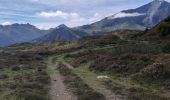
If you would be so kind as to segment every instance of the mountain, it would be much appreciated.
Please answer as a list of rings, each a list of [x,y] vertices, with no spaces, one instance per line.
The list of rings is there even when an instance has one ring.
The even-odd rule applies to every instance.
[[[34,40],[32,41],[35,42],[39,42],[41,43],[53,41],[68,41],[75,40],[88,35],[86,32],[72,29],[63,24],[54,29],[49,33],[45,35]]]
[[[26,42],[27,42],[31,40],[39,37],[43,35],[45,35],[46,31],[41,30],[32,25],[28,24],[14,24],[12,25],[8,25],[4,26],[0,25],[0,46],[6,46],[17,43]]]
[[[162,21],[154,27],[146,32],[144,35],[144,37],[148,38],[159,39],[165,39],[163,40],[168,39],[169,41],[170,37],[170,16],[168,17]]]
[[[74,29],[82,30],[89,33],[94,34],[103,32],[107,32],[116,30],[121,29],[127,29],[142,30],[146,28],[150,28],[157,24],[158,23],[162,20],[170,15],[170,3],[166,1],[162,0],[155,0],[151,2],[138,8],[134,9],[124,10],[118,13],[111,16],[105,18],[100,21],[93,23],[89,25],[79,26],[81,27],[77,27]]]
[[[4,26],[0,25],[0,46],[6,46],[17,43],[33,41],[38,42],[60,41],[69,41],[81,38],[81,37],[89,35],[99,35],[105,32],[116,31],[114,30],[124,29],[139,30],[143,30],[147,28],[151,28],[167,17],[170,16],[170,3],[166,1],[162,0],[155,0],[143,6],[142,6],[135,9],[124,10],[118,13],[111,16],[105,18],[100,21],[91,24],[78,27],[74,28],[69,28],[65,25],[61,25],[56,28],[48,30],[47,31],[38,29],[34,26],[29,24],[18,24],[8,25]]]

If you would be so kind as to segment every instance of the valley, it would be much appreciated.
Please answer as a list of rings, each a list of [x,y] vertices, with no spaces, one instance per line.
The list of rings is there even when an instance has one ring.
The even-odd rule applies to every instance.
[[[92,36],[101,35],[104,33],[120,30],[134,30],[143,31],[146,29],[150,29],[169,16],[170,16],[170,3],[164,0],[154,0],[144,5],[131,9],[123,10],[112,15],[106,17],[98,21],[93,22],[93,23],[82,25],[83,26],[70,27],[64,24],[59,25],[56,27],[51,28],[47,29],[46,30],[37,28],[37,26],[32,25],[28,23],[24,24],[20,24],[16,23],[9,25],[0,25],[0,47],[3,47],[18,44],[25,42],[32,43],[44,43],[54,41],[72,41],[80,39],[87,36]]]
[[[85,25],[73,27],[69,27],[64,24],[62,24],[57,27],[46,30],[40,29],[28,23],[26,24],[15,24],[7,25],[11,23],[7,21],[4,25],[0,25],[0,100],[170,100],[170,4],[168,1],[160,0],[155,0],[137,8],[133,9],[123,10],[113,15],[108,16],[102,19],[97,21],[98,13],[93,16],[96,18],[82,18],[79,14],[71,12],[69,13],[61,11],[52,12],[47,12],[45,11],[56,7],[52,3],[52,5],[39,0],[31,0],[24,3],[39,4],[37,9],[28,7],[26,10],[34,10],[36,13],[33,17],[31,12],[28,13],[29,17],[27,21],[33,18],[33,24],[39,23],[41,27],[45,27],[43,21],[49,21],[45,28],[54,26],[61,21],[61,17],[70,24],[87,21],[92,23]],[[12,10],[18,13],[11,15],[16,17],[20,15],[18,10]],[[57,2],[61,5],[68,2],[60,0],[63,2]],[[22,17],[24,20],[24,11],[22,11]],[[76,3],[83,1],[76,0]],[[95,4],[100,6],[104,1],[99,4]],[[54,3],[57,1],[49,0]],[[73,3],[69,1],[69,5]],[[46,5],[46,9],[42,9]],[[84,3],[79,5],[85,5]],[[41,10],[46,10],[41,12]]]
[[[114,35],[117,34],[113,32],[107,33],[101,36],[93,37],[88,37],[81,39],[77,41],[67,42],[55,42],[39,44],[23,44],[1,49],[1,87],[1,100],[169,100],[169,70],[169,62],[170,56],[167,49],[158,46],[164,44],[163,40],[159,44],[156,42],[146,40],[143,42],[141,42],[145,40],[135,40],[137,34],[140,36],[141,32],[129,31],[134,34],[128,34],[131,36],[127,36],[123,34],[121,35],[122,39]]]

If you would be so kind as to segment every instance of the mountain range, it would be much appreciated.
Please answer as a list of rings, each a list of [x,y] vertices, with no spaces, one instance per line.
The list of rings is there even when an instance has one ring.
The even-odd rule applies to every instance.
[[[105,18],[100,21],[87,25],[85,25],[73,28],[70,28],[65,25],[61,25],[55,28],[47,30],[41,30],[32,25],[28,24],[17,24],[2,26],[1,24],[0,29],[0,46],[6,46],[17,43],[33,41],[34,42],[40,42],[61,41],[68,41],[75,40],[88,35],[99,35],[103,33],[104,32],[108,32],[120,29],[142,30],[143,30],[147,28],[151,28],[167,17],[170,16],[170,3],[166,1],[162,0],[155,0],[143,6],[142,6],[135,9],[124,10],[118,13],[111,16],[109,16]]]
[[[52,29],[53,30],[49,33],[45,35],[34,40],[32,41],[35,42],[42,43],[46,42],[55,41],[70,41],[75,40],[88,35],[86,32],[72,29],[63,24],[61,25],[56,28]]]
[[[165,40],[169,40],[170,38],[170,16],[168,17],[167,18],[163,20],[151,29],[147,31],[144,35],[144,38],[152,39],[156,39],[156,40],[160,39]]]
[[[17,43],[26,42],[31,41],[31,40],[39,37],[45,35],[48,31],[41,30],[32,25],[28,24],[15,24],[11,25],[8,25],[4,26],[0,25],[0,46],[5,46]]]
[[[93,23],[89,25],[85,25],[83,26],[77,27],[77,29],[81,30],[85,30],[84,31],[92,34],[97,33],[113,31],[119,29],[129,29],[138,30],[142,30],[146,28],[150,28],[154,26],[162,20],[169,16],[170,14],[170,3],[166,1],[162,0],[155,0],[147,4],[142,6],[135,9],[124,10],[118,13],[111,16],[105,18],[100,21]]]

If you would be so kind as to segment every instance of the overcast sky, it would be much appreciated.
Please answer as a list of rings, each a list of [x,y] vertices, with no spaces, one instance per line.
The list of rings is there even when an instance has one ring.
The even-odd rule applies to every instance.
[[[29,23],[34,25],[42,29],[47,29],[53,27],[55,27],[61,24],[65,24],[71,27],[87,24],[97,21],[107,16],[112,15],[122,10],[128,9],[131,8],[135,8],[147,3],[151,2],[153,0],[0,0],[0,24],[6,25],[14,23]]]

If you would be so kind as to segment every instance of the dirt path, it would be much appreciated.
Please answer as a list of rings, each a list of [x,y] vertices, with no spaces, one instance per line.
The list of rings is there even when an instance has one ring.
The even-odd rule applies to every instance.
[[[88,71],[89,70],[85,68],[81,68],[81,67],[77,69],[74,69],[73,68],[71,65],[62,59],[62,63],[64,64],[69,68],[73,69],[73,70],[75,74],[76,74],[81,78],[83,79],[86,84],[87,84],[93,89],[98,92],[102,94],[106,97],[107,100],[124,100],[123,98],[117,95],[116,95],[104,86],[101,81],[97,79],[97,75],[95,73]]]
[[[102,94],[106,97],[107,100],[123,100],[123,98],[121,96],[117,95],[116,95],[111,91],[104,86],[102,82],[102,79],[97,79],[97,76],[99,76],[94,73],[87,70],[89,69],[84,68],[80,67],[82,68],[75,69],[75,70],[74,72],[80,77],[92,88],[96,91]]]
[[[48,71],[50,75],[51,79],[51,85],[50,89],[49,94],[51,100],[76,100],[76,97],[71,94],[66,88],[62,80],[62,76],[60,76],[60,75],[56,69],[57,64],[52,62],[53,58],[54,57],[50,57],[48,61]]]
[[[58,58],[59,61],[65,65],[70,69],[74,69],[74,67],[67,63],[63,58],[63,56],[62,56]]]

